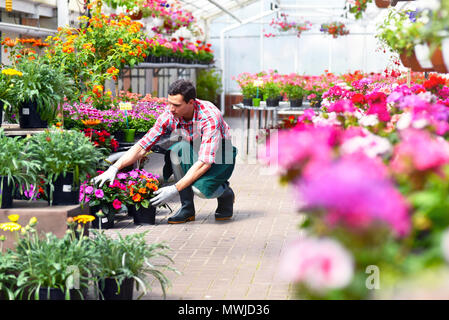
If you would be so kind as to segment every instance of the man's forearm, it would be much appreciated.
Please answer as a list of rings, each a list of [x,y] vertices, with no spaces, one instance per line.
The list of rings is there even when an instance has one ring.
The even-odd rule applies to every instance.
[[[127,151],[113,166],[120,170],[124,168],[133,164],[140,159],[146,154],[146,152],[140,145],[136,144]]]
[[[183,178],[178,181],[175,185],[178,191],[180,191],[191,185],[211,168],[211,164],[207,164],[201,161],[197,161],[187,172]]]

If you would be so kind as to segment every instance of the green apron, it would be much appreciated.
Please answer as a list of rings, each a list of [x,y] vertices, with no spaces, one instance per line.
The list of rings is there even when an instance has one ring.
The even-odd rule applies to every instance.
[[[216,163],[212,164],[210,169],[197,180],[193,184],[206,198],[210,198],[219,187],[228,181],[232,174],[235,166],[235,161],[237,153],[237,149],[228,140],[225,144],[221,142],[216,154]],[[184,174],[192,167],[194,163],[198,161],[198,150],[194,150],[193,144],[184,141],[180,141],[169,148],[170,152],[178,152],[179,159],[182,160],[180,164]],[[232,152],[232,156],[228,154]]]

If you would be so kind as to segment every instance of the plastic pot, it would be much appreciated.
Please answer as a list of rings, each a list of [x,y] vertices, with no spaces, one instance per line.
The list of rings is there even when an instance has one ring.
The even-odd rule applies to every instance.
[[[120,291],[118,294],[118,288],[116,280],[112,278],[106,278],[98,282],[98,287],[100,288],[102,295],[100,298],[102,300],[133,300],[134,282],[134,278],[128,278],[123,280],[120,286]]]
[[[246,106],[252,106],[253,104],[253,99],[251,98],[244,98],[243,101],[243,105]]]
[[[37,110],[37,102],[23,102],[19,107],[19,122],[20,128],[47,128],[48,126],[47,121],[43,121],[40,116]]]
[[[290,107],[301,107],[303,102],[303,99],[294,99],[290,100]]]
[[[145,224],[149,224],[154,225],[155,223],[156,207],[152,206],[149,206],[149,208],[145,208],[141,206],[137,211],[135,206],[130,206],[128,209],[128,215],[133,216],[134,220],[134,224],[138,225]]]
[[[278,107],[279,105],[279,100],[278,98],[270,99],[272,98],[267,98],[266,101],[266,105],[269,107]]]
[[[60,175],[53,184],[54,186],[53,196],[53,200],[52,205],[72,205],[79,204],[79,180],[76,186],[74,186],[74,177],[73,173],[67,173],[66,176]],[[48,190],[49,192],[49,185]]]
[[[0,192],[2,199],[0,208],[3,209],[8,208],[12,208],[13,200],[13,185],[9,184],[8,182],[8,178],[5,176],[0,176]],[[3,183],[1,182],[3,179]]]
[[[134,142],[136,129],[123,129],[124,134],[124,138],[125,142]]]
[[[259,107],[260,105],[260,103],[261,99],[259,98],[253,98],[252,101],[252,105],[256,107]]]

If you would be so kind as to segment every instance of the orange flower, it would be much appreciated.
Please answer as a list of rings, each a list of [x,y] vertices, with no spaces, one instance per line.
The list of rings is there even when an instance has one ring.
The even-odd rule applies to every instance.
[[[147,192],[146,188],[139,188],[138,192],[141,194],[146,194]]]
[[[84,125],[89,126],[97,125],[101,123],[102,122],[98,119],[91,119],[87,120],[81,120]]]
[[[140,194],[135,194],[132,199],[134,200],[132,201],[139,202],[140,202],[142,198]]]

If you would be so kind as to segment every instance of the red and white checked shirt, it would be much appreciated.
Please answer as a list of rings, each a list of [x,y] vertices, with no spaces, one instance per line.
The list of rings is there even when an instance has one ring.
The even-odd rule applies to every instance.
[[[164,113],[159,116],[155,124],[138,143],[144,150],[149,151],[152,147],[169,128],[174,132],[180,133],[187,142],[201,138],[201,143],[198,154],[198,160],[210,164],[215,163],[215,158],[221,139],[231,139],[230,130],[229,126],[224,120],[219,109],[215,105],[208,101],[196,99],[194,105],[194,112],[193,119],[187,122],[182,118],[175,118],[168,108]]]

